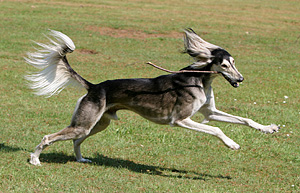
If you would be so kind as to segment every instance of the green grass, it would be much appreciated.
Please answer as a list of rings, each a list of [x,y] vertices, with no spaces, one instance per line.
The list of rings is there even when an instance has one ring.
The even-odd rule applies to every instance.
[[[0,135],[0,192],[248,192],[300,192],[300,126],[299,122],[300,112],[299,88],[300,78],[299,52],[300,48],[300,3],[296,1],[240,1],[236,0],[224,1],[160,1],[156,0],[142,1],[98,1],[94,0],[56,1],[22,1],[0,1],[0,79],[1,120]],[[65,89],[60,95],[47,99],[33,95],[26,85],[23,76],[33,69],[22,60],[27,51],[32,51],[33,43],[29,40],[45,41],[43,34],[49,29],[59,30],[70,36],[75,43],[77,50],[69,56],[70,64],[85,78],[95,83],[108,79],[142,77],[154,77],[165,73],[144,64],[149,61],[176,71],[192,62],[187,55],[180,54],[183,48],[181,30],[190,26],[206,40],[225,48],[234,56],[239,70],[245,76],[245,81],[238,89],[234,89],[221,76],[213,84],[218,108],[229,113],[251,118],[263,124],[274,123],[284,125],[278,134],[266,135],[246,127],[215,122],[210,124],[220,127],[230,137],[242,146],[240,151],[232,151],[227,148],[217,139],[211,136],[182,129],[156,125],[132,113],[124,111],[119,113],[120,120],[112,122],[108,129],[85,141],[82,146],[83,155],[92,160],[93,164],[83,164],[75,162],[71,141],[56,143],[41,153],[42,168],[29,165],[29,153],[33,151],[44,135],[58,131],[69,124],[76,101],[84,92],[69,88]],[[194,120],[201,121],[201,115],[195,115]]]

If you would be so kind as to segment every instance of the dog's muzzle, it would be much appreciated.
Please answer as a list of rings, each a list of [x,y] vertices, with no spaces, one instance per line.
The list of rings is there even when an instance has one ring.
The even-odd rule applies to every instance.
[[[240,85],[238,84],[244,80],[244,78],[242,77],[235,82],[231,83],[232,86],[236,88]]]
[[[226,80],[234,87],[236,88],[239,87],[239,83],[243,81],[244,79],[241,75],[240,78],[236,80],[236,79],[233,80],[225,75],[226,74],[221,73]]]

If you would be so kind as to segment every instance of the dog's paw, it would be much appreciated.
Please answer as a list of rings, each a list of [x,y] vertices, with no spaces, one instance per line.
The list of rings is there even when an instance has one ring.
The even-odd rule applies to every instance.
[[[233,150],[239,150],[240,149],[240,145],[239,145],[235,143],[236,144],[234,144],[229,147]]]
[[[78,160],[77,161],[77,162],[84,163],[91,163],[92,161],[88,159],[82,158]]]
[[[270,124],[272,125],[266,126],[262,129],[261,130],[262,132],[267,133],[271,133],[278,132],[280,128],[280,127],[274,124]]]
[[[239,145],[229,138],[225,141],[224,140],[225,145],[226,145],[233,150],[237,150],[240,149],[240,145]]]
[[[32,165],[41,166],[41,164],[39,158],[32,153],[30,154],[31,156],[30,162]]]

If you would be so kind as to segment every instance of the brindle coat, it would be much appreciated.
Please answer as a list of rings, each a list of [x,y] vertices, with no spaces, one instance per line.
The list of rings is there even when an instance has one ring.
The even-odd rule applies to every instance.
[[[70,140],[74,140],[74,149],[77,161],[82,162],[90,162],[90,160],[83,158],[80,151],[80,145],[86,138],[103,130],[107,127],[112,119],[117,119],[116,111],[121,110],[130,110],[155,123],[166,125],[177,126],[214,135],[224,142],[228,147],[235,150],[240,148],[240,146],[224,134],[219,128],[204,124],[212,120],[246,125],[266,133],[271,133],[278,131],[279,127],[273,124],[268,126],[264,126],[249,119],[231,115],[223,112],[216,109],[213,92],[211,85],[213,80],[219,74],[212,74],[188,72],[160,76],[155,78],[125,79],[110,80],[97,84],[93,84],[84,79],[71,68],[65,56],[67,52],[72,52],[75,48],[72,40],[65,35],[59,32],[51,31],[52,35],[59,43],[48,45],[38,44],[49,51],[48,56],[46,52],[30,53],[28,55],[27,62],[33,65],[44,65],[44,73],[40,72],[26,78],[33,82],[34,88],[38,90],[38,94],[43,95],[51,95],[63,88],[71,78],[79,83],[89,92],[78,100],[70,125],[64,129],[54,134],[46,135],[31,156],[30,164],[40,165],[39,156],[44,148],[57,141]],[[230,83],[234,87],[238,87],[243,78],[236,68],[232,56],[226,51],[218,46],[209,43],[200,38],[193,30],[189,29],[185,31],[185,51],[195,58],[195,62],[182,70],[216,71],[223,75]],[[201,123],[191,121],[191,117],[198,112],[202,113],[206,119]],[[57,67],[56,71],[49,70],[51,66]],[[52,72],[53,78],[49,78]],[[55,80],[56,76],[61,78]]]

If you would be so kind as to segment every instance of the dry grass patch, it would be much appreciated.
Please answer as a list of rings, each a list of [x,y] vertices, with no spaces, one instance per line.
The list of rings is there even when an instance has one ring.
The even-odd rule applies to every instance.
[[[174,38],[180,38],[182,37],[182,33],[173,31],[166,33],[159,33],[155,31],[152,31],[152,33],[148,33],[141,31],[133,29],[119,29],[108,27],[88,26],[86,29],[89,31],[97,32],[101,34],[99,35],[104,35],[116,38],[125,38],[138,39],[157,38],[165,37]]]

